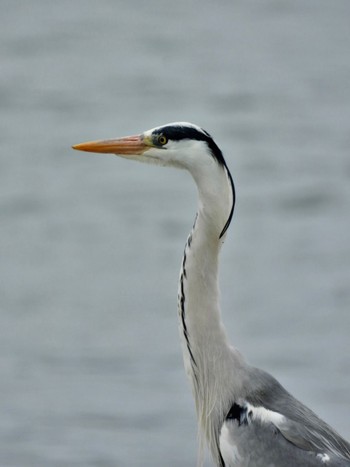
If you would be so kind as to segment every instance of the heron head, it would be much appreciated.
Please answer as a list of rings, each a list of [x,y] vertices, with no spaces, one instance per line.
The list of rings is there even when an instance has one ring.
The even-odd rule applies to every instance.
[[[154,128],[138,135],[114,139],[102,140],[88,142],[75,145],[73,148],[78,150],[99,153],[109,153],[118,155],[125,158],[165,166],[172,166],[187,169],[192,171],[199,166],[206,166],[216,161],[220,164],[226,165],[220,150],[212,138],[208,133],[198,126],[187,122],[176,122]]]

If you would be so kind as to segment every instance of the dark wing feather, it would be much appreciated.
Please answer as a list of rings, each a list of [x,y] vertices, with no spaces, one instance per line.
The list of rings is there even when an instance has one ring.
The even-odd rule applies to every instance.
[[[338,433],[322,420],[311,410],[297,400],[287,391],[283,387],[277,380],[267,373],[261,370],[252,367],[249,376],[250,386],[250,390],[246,395],[247,402],[256,407],[263,407],[269,410],[283,415],[285,419],[277,428],[284,438],[299,448],[308,451],[331,453],[344,459],[348,460],[350,466],[350,443],[341,437]]]

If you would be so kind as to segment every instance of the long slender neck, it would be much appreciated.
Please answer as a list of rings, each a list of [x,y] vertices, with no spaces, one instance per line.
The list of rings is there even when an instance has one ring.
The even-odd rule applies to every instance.
[[[227,345],[221,322],[219,299],[218,272],[219,251],[224,240],[220,237],[232,209],[233,193],[230,178],[226,169],[217,165],[215,172],[215,177],[211,176],[209,184],[208,179],[201,174],[195,178],[198,187],[199,199],[199,205],[196,220],[185,249],[184,258],[184,263],[186,298],[185,308],[186,320],[189,342],[198,358],[205,353],[209,346]]]
[[[231,177],[226,167],[220,165],[215,162],[215,166],[210,168],[210,179],[204,169],[202,173],[196,172],[193,176],[197,184],[199,196],[199,207],[196,219],[185,248],[179,283],[179,321],[185,367],[192,384],[199,424],[207,439],[212,451],[216,449],[218,436],[216,425],[210,423],[211,417],[217,417],[225,408],[221,405],[227,400],[225,391],[228,381],[223,381],[232,371],[234,364],[234,355],[228,343],[221,319],[219,300],[218,271],[219,252],[224,237],[223,233],[226,228],[231,217],[234,201],[234,191]]]

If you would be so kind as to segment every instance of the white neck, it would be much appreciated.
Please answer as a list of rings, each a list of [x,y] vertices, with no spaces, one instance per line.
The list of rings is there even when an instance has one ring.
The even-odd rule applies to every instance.
[[[229,345],[221,320],[218,280],[218,265],[219,253],[223,240],[220,236],[233,208],[234,196],[230,176],[226,168],[213,161],[214,165],[192,174],[197,184],[199,196],[199,207],[195,223],[186,244],[179,282],[179,322],[185,367],[193,388],[199,425],[212,451],[217,450],[217,423],[211,423],[212,420],[222,417],[226,408],[221,405],[228,400],[226,391],[233,392],[231,380],[234,367],[240,367],[240,357]]]

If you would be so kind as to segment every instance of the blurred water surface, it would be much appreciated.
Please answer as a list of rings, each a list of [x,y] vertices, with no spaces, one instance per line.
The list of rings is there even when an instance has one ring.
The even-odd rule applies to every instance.
[[[347,0],[228,1],[85,1],[2,0],[0,26],[1,71],[0,76],[0,205],[1,303],[0,326],[0,466],[32,467],[193,466],[196,458],[196,426],[193,403],[183,369],[177,330],[176,303],[177,278],[183,246],[196,209],[194,185],[186,173],[129,163],[114,157],[75,153],[69,146],[84,140],[133,134],[169,121],[191,120],[211,132],[224,152],[236,184],[237,198],[235,217],[223,251],[221,278],[224,321],[232,340],[252,363],[270,371],[293,392],[349,439],[350,368],[349,345],[350,312],[350,156],[350,4]]]

